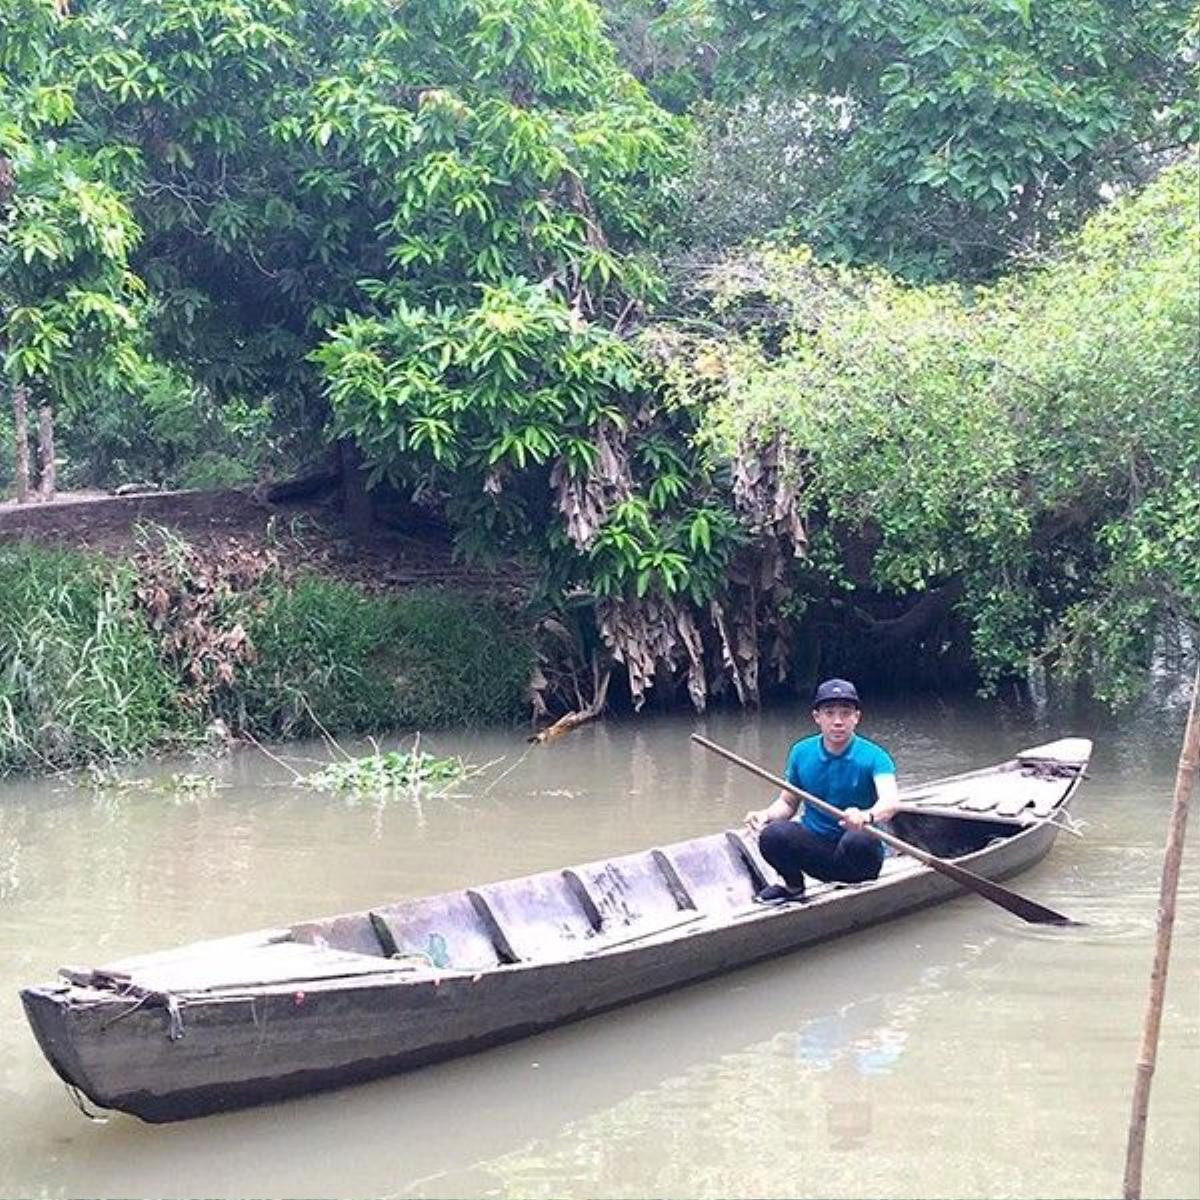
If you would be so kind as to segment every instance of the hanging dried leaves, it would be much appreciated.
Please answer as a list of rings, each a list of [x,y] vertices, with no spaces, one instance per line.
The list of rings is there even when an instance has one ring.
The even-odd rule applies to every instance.
[[[800,501],[804,480],[800,456],[789,445],[785,435],[779,434],[764,441],[752,430],[741,442],[732,463],[733,494],[739,512],[751,530],[789,546],[794,557],[804,557],[808,548],[808,536],[800,512]]]
[[[249,615],[247,598],[267,574],[279,570],[278,556],[272,550],[231,545],[220,555],[206,554],[162,529],[143,531],[134,560],[140,577],[134,594],[151,627],[160,634],[160,643],[175,667],[192,685],[183,695],[185,705],[202,710],[214,693],[235,683],[238,666],[254,660],[254,648],[242,620]]]
[[[560,458],[552,470],[551,481],[558,509],[563,518],[568,536],[578,550],[588,550],[613,505],[627,498],[632,492],[632,478],[628,459],[626,434],[613,424],[604,424],[595,431],[596,464],[589,472],[572,472],[565,458]]]

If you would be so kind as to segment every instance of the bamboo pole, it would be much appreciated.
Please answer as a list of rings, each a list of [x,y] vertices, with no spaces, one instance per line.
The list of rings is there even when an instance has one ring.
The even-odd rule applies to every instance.
[[[1189,802],[1200,764],[1200,672],[1198,668],[1176,777],[1158,907],[1156,944],[1151,975],[1150,992],[1136,1074],[1127,1146],[1123,1191],[1124,1200],[1140,1200],[1142,1192],[1142,1172],[1150,1088],[1155,1066],[1167,976]]]

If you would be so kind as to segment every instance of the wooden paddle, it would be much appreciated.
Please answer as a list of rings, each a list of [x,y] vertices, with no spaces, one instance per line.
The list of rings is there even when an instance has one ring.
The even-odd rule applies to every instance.
[[[873,825],[865,825],[863,831],[896,850],[906,854],[1007,910],[1029,923],[1062,926],[1078,926],[1079,922],[1007,889],[956,864],[937,857]],[[844,815],[841,810],[698,734],[692,733],[692,740],[839,821]]]

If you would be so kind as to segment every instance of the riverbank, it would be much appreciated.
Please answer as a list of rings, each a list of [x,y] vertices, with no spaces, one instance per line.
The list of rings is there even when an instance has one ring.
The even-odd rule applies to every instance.
[[[266,506],[242,492],[78,500],[5,511],[0,517],[0,772],[54,770],[245,737],[278,740],[329,732],[336,735],[519,721],[528,714],[534,652],[524,588],[517,567],[493,573],[462,569],[436,534],[381,529],[365,540],[351,538],[331,506]]]

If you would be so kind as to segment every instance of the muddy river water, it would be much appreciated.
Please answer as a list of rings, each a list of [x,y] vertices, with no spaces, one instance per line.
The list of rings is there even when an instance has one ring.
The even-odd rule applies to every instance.
[[[424,747],[489,767],[454,795],[428,800],[353,801],[296,787],[282,766],[248,750],[215,763],[186,760],[138,765],[125,773],[140,786],[94,788],[44,780],[0,784],[0,1195],[47,1197],[1098,1197],[1119,1196],[1129,1104],[1147,989],[1162,852],[1184,713],[1165,709],[1122,723],[1099,714],[924,702],[881,706],[861,727],[893,750],[907,782],[981,766],[1067,733],[1096,738],[1094,762],[1074,806],[1086,836],[1061,836],[1050,856],[1010,886],[1087,922],[1081,930],[1039,930],[970,897],[506,1047],[365,1086],[199,1121],[155,1127],[118,1114],[99,1124],[80,1115],[38,1051],[16,998],[19,986],[51,978],[61,963],[101,963],[129,954],[622,853],[731,826],[768,796],[760,784],[688,742],[693,728],[776,770],[809,721],[803,708],[754,715],[662,716],[585,727],[548,746],[528,750],[519,731],[427,736]],[[1200,820],[1192,823],[1145,1155],[1145,1196],[1200,1197]],[[278,750],[303,771],[326,750],[310,746]],[[188,787],[180,775],[215,771],[219,788]]]

